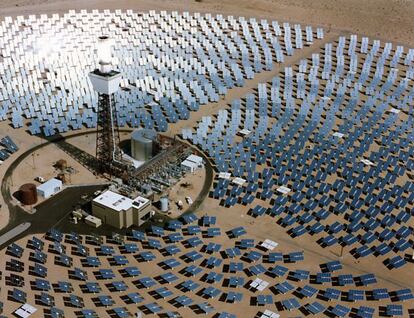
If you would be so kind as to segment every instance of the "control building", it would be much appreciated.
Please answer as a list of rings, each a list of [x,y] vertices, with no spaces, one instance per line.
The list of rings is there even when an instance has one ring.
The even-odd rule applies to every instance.
[[[92,212],[93,216],[100,218],[104,224],[111,225],[119,229],[130,227],[132,225],[140,226],[150,217],[151,205],[150,200],[139,196],[134,199],[129,198],[109,190],[101,194],[92,201]]]

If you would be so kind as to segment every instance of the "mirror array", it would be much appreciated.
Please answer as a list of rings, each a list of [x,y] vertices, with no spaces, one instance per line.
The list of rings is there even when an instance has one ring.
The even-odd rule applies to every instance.
[[[303,29],[300,25],[271,21],[219,15],[157,12],[140,13],[131,11],[71,11],[63,15],[18,17],[14,19],[9,17],[0,23],[0,54],[2,58],[0,65],[0,120],[10,119],[14,128],[28,125],[30,133],[48,136],[73,130],[96,127],[97,96],[88,78],[88,73],[97,67],[96,48],[98,37],[104,34],[115,40],[113,64],[123,74],[122,89],[116,96],[119,126],[154,128],[160,131],[166,131],[170,123],[189,118],[189,113],[210,102],[215,102],[231,88],[244,85],[245,80],[252,79],[256,73],[271,70],[276,62],[282,62],[296,51],[313,44],[314,40],[324,38],[323,29],[308,26]]]
[[[3,149],[0,149],[0,161],[2,162],[9,158],[11,154],[12,154],[18,151],[19,149],[15,142],[14,142],[10,136],[6,136],[0,139],[0,145],[4,147]]]
[[[293,238],[306,236],[323,247],[341,246],[356,258],[378,260],[391,270],[411,266],[413,250],[414,155],[413,102],[414,50],[350,34],[324,46],[323,50],[284,68],[278,76],[210,116],[204,116],[195,127],[182,129],[182,137],[200,148],[213,162],[218,173],[210,195],[226,207],[246,205],[252,219],[273,221]],[[161,227],[152,225],[145,231],[132,230],[125,236],[80,235],[52,229],[44,236],[38,235],[10,244],[5,251],[2,292],[8,299],[3,313],[9,316],[20,303],[19,314],[26,315],[37,309],[24,303],[32,303],[46,317],[130,317],[138,311],[160,317],[186,317],[202,314],[212,317],[275,317],[290,315],[345,317],[409,316],[413,314],[411,288],[384,288],[374,273],[349,273],[351,269],[336,261],[321,263],[308,259],[303,250],[292,250],[269,239],[260,240],[243,226],[229,227],[224,214],[217,217],[188,214]],[[191,112],[226,95],[229,89],[242,87],[258,73],[269,71],[305,47],[325,37],[322,28],[220,15],[180,13],[94,10],[67,13],[63,15],[6,18],[0,25],[0,119],[16,128],[27,127],[30,133],[48,136],[87,127],[96,127],[97,97],[87,77],[97,65],[96,46],[98,37],[105,33],[115,40],[113,64],[124,74],[121,89],[117,94],[118,125],[151,128],[166,132],[169,124],[188,119]],[[10,137],[0,140],[9,154],[18,150]]]
[[[412,217],[414,209],[414,145],[413,106],[414,50],[362,38],[354,36],[341,37],[334,43],[327,43],[321,54],[313,54],[311,58],[302,60],[293,67],[286,67],[282,75],[274,77],[271,82],[259,84],[256,91],[232,102],[228,108],[219,110],[216,115],[203,117],[196,127],[182,129],[182,136],[207,153],[222,174],[218,176],[212,196],[220,200],[222,205],[229,207],[237,204],[252,205],[250,212],[252,217],[270,216],[293,237],[309,235],[323,247],[341,245],[356,258],[377,257],[390,269],[399,268],[411,262],[413,253],[413,236]]]
[[[277,242],[267,239],[261,241],[250,238],[244,227],[228,228],[219,225],[217,217],[205,215],[200,218],[193,214],[188,214],[177,220],[172,220],[163,227],[154,225],[145,230],[131,230],[126,236],[114,235],[105,237],[93,234],[81,235],[74,233],[65,234],[53,228],[44,236],[35,236],[24,239],[22,246],[16,243],[7,246],[5,276],[8,301],[18,304],[31,303],[42,309],[45,317],[129,317],[139,311],[147,315],[155,314],[159,317],[187,317],[199,314],[205,314],[210,317],[238,317],[234,313],[234,304],[243,309],[243,317],[277,317],[297,313],[312,316],[344,317],[349,314],[353,317],[377,317],[381,315],[408,315],[407,303],[414,297],[410,289],[404,288],[392,290],[380,287],[374,274],[368,273],[355,275],[347,272],[338,260],[313,265],[316,271],[310,270],[303,264],[305,256],[303,251],[287,250]]]

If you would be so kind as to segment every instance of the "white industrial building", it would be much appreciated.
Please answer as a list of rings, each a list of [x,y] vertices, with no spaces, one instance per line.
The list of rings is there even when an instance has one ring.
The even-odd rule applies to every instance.
[[[85,223],[96,228],[100,227],[102,225],[102,221],[101,219],[96,217],[92,215],[89,215],[85,217]]]
[[[195,163],[200,167],[202,166],[204,162],[202,157],[192,154],[190,155],[185,159],[187,160]]]
[[[193,173],[196,169],[197,171],[198,165],[196,163],[188,160],[184,160],[181,164],[181,167],[184,171]]]
[[[107,190],[101,194],[92,201],[92,214],[96,217],[102,220],[104,224],[108,224],[120,229],[129,227],[132,225],[140,226],[150,217],[151,201],[143,197],[139,196],[134,199],[129,198],[109,190]]]
[[[204,162],[202,157],[195,155],[192,154],[186,158],[181,164],[181,166],[185,171],[193,173],[195,171],[199,168],[203,166]]]
[[[37,191],[38,195],[46,199],[57,193],[62,190],[63,186],[63,185],[62,181],[55,178],[53,178],[49,180],[42,184],[37,187]]]

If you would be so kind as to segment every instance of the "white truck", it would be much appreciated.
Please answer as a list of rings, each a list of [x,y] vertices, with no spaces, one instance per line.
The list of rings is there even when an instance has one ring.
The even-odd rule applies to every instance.
[[[35,181],[36,181],[43,184],[45,181],[46,180],[42,177],[40,176],[36,176],[38,177],[35,177]]]
[[[183,208],[183,202],[181,200],[177,200],[179,201],[176,201],[177,206],[179,209],[180,210],[184,209]]]
[[[185,198],[187,203],[189,204],[187,205],[192,205],[193,203],[193,201],[191,197],[187,196]]]

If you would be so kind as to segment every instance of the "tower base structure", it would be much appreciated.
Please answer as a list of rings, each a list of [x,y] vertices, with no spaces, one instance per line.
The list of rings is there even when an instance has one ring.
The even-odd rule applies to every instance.
[[[103,94],[99,94],[98,99],[97,125],[96,140],[96,150],[97,168],[98,172],[103,173],[114,174],[115,167],[118,166],[122,159],[121,152],[119,148],[120,140],[119,130],[117,125],[116,110],[115,112],[114,94],[109,95]]]
[[[98,93],[97,125],[96,146],[97,169],[99,173],[107,173],[111,175],[118,174],[119,170],[122,165],[122,156],[119,147],[120,140],[115,103],[115,93],[119,88],[121,77],[120,73],[112,70],[106,73],[101,72],[99,69],[97,69],[89,74],[90,79],[94,88]]]

